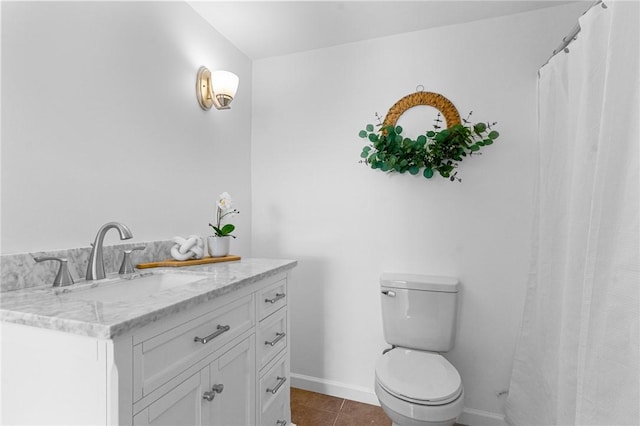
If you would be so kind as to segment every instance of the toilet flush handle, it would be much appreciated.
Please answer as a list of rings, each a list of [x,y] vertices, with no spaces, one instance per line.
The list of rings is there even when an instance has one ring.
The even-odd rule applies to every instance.
[[[396,295],[397,294],[393,291],[389,290],[382,290],[381,293],[390,297],[395,297]]]

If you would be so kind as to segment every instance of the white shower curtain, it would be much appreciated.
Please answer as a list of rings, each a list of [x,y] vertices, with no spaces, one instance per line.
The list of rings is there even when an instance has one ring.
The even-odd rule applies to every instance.
[[[640,425],[640,307],[640,175],[640,131],[639,2],[606,1],[606,8],[595,6],[581,17],[579,38],[569,45],[569,53],[561,52],[539,71],[539,130],[540,168],[532,266],[529,278],[521,335],[515,357],[506,409],[506,422],[515,425]]]

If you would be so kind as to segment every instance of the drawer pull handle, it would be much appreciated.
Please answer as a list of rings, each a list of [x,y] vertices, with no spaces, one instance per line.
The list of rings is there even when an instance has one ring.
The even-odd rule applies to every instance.
[[[279,381],[277,385],[273,388],[268,388],[267,387],[266,392],[271,392],[269,393],[275,394],[286,381],[287,380],[286,377],[282,377],[278,376],[277,379]]]
[[[221,393],[224,389],[224,385],[222,384],[217,384],[213,386],[211,391],[204,392],[203,396],[203,400],[204,399],[210,402],[211,400],[212,402],[215,397],[216,392],[217,394]]]
[[[271,299],[265,299],[265,303],[269,303],[273,304],[275,303],[286,296],[284,293],[276,293],[275,297]]]
[[[207,343],[213,339],[230,330],[232,328],[228,325],[222,326],[223,325],[218,325],[217,327],[217,331],[203,338],[195,336],[194,341],[195,342],[202,342],[200,343],[205,344]]]
[[[274,340],[270,341],[265,341],[265,345],[268,345],[273,346],[278,342],[285,337],[286,334],[283,332],[281,333],[276,333],[276,337]]]
[[[286,420],[277,420],[276,423],[276,425],[281,426],[286,426],[287,422]]]

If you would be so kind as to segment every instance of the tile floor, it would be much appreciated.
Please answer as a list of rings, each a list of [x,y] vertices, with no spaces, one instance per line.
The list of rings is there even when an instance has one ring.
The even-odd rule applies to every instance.
[[[296,388],[291,388],[291,421],[298,426],[390,426],[393,424],[380,407],[308,391]],[[467,426],[456,422],[456,426]]]
[[[299,389],[291,387],[291,408],[292,422],[299,426],[391,426],[392,422],[379,406],[371,405]]]

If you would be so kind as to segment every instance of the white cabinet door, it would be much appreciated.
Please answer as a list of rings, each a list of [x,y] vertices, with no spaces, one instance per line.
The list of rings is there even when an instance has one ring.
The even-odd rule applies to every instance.
[[[208,410],[204,409],[207,402],[203,397],[209,386],[210,367],[208,366],[193,375],[151,404],[142,411],[134,416],[133,422],[134,426],[151,425],[182,426],[180,425],[189,426],[208,425],[210,422]]]
[[[210,424],[221,426],[246,426],[255,424],[255,365],[254,334],[226,352],[210,364],[210,391],[217,394],[209,406]]]

